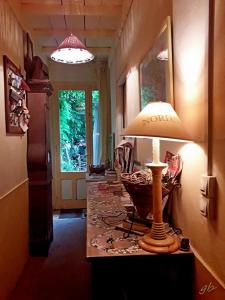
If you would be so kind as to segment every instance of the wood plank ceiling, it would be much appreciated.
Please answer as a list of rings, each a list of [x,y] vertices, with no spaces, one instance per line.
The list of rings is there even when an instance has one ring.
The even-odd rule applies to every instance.
[[[72,33],[77,36],[96,57],[99,60],[106,60],[110,54],[111,49],[115,44],[120,34],[133,0],[41,0],[15,0],[19,6],[21,13],[21,17],[32,38],[33,42],[42,53],[49,56],[52,51],[63,41],[65,37]]]

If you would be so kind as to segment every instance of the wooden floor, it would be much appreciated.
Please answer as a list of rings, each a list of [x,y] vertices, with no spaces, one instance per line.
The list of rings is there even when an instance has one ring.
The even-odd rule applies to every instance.
[[[92,262],[92,269],[90,263],[86,259],[86,211],[60,211],[53,217],[54,231],[54,238],[49,250],[49,257],[30,257],[26,267],[10,300],[122,300],[153,299],[162,300],[170,298],[174,300],[193,300],[192,281],[192,256],[188,255],[156,255],[126,258],[122,258]],[[144,275],[143,270],[147,271],[148,276]]]
[[[54,225],[54,238],[49,250],[49,254],[48,257],[30,257],[25,269],[12,296],[10,300],[81,300],[91,300],[91,266],[86,260],[85,254],[86,232],[86,225],[85,212],[81,211],[61,211],[54,215],[53,221]]]

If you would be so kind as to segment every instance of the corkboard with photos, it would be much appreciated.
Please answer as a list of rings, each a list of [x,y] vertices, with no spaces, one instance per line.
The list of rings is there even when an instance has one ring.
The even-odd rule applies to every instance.
[[[26,92],[30,90],[19,69],[6,55],[3,56],[4,76],[5,100],[5,111],[6,129],[6,133],[11,134],[23,134],[27,131],[28,127],[29,119],[30,117],[28,109],[26,105]]]

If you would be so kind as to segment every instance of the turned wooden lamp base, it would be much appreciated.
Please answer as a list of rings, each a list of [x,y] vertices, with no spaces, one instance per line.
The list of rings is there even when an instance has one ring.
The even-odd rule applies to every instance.
[[[162,189],[161,178],[162,170],[168,165],[161,163],[156,163],[158,164],[150,163],[145,165],[150,168],[152,172],[153,180],[153,219],[152,228],[150,233],[142,237],[139,241],[139,245],[143,250],[156,253],[170,253],[174,252],[178,249],[179,245],[178,240],[171,236],[166,233],[165,226],[163,222],[162,207]]]
[[[179,244],[177,240],[171,236],[167,234],[165,234],[165,238],[163,239],[158,239],[152,238],[151,233],[150,234],[144,235],[139,241],[139,246],[144,250],[149,252],[158,253],[170,253],[174,252],[179,248]]]

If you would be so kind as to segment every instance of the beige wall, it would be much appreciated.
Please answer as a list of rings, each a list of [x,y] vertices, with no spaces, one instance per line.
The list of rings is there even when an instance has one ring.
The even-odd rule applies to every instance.
[[[116,94],[112,95],[112,100],[114,97],[114,105],[117,101],[117,108],[113,109],[117,112],[117,124],[114,124],[112,129],[116,136],[116,140],[117,144],[121,140],[120,136],[122,132],[121,124],[121,109],[117,109],[120,104],[121,106],[121,93],[119,90],[120,81],[126,78],[127,89],[126,90],[127,95],[126,112],[126,125],[130,122],[140,110],[139,97],[139,76],[138,71],[140,62],[153,44],[153,43],[165,21],[167,16],[172,14],[172,0],[151,0],[153,1],[145,0],[134,0],[122,32],[121,37],[118,41],[113,53],[113,55],[110,61],[110,67],[113,72],[111,72],[111,85],[117,86],[117,90]],[[145,148],[148,149],[150,142],[144,143]],[[142,148],[143,144],[139,145],[138,141],[138,148]],[[142,156],[138,158],[142,161]]]
[[[189,236],[193,247],[205,247],[206,237],[209,236],[207,230],[207,219],[200,215],[200,179],[202,174],[206,174],[207,170],[207,154],[205,150],[207,147],[206,127],[207,123],[207,109],[208,97],[207,93],[208,81],[207,73],[208,67],[207,58],[208,42],[208,1],[202,0],[196,0],[188,1],[184,0],[180,1],[175,0],[173,10],[173,35],[174,57],[174,77],[175,107],[191,136],[196,143],[185,145],[179,150],[184,161],[184,171],[182,174],[182,185],[181,198],[175,201],[174,219],[175,223],[183,229],[185,235]],[[204,235],[204,242],[199,240]]]
[[[134,0],[126,22],[124,26],[122,35],[115,50],[116,54],[116,58],[118,62],[116,65],[117,80],[121,74],[129,71],[131,67],[135,66],[140,63],[140,59],[141,60],[152,45],[154,41],[154,38],[158,35],[159,31],[165,20],[167,15],[171,15],[172,11],[172,0],[153,0],[149,1],[145,0]]]
[[[213,141],[209,140],[209,143],[213,143],[213,175],[217,176],[218,188],[218,196],[216,202],[216,219],[206,218],[200,214],[200,179],[202,174],[206,174],[210,160],[207,154],[208,144],[208,51],[209,0],[143,1],[141,6],[140,1],[134,0],[119,44],[114,52],[116,67],[116,82],[120,77],[122,73],[128,74],[134,67],[138,65],[146,52],[151,46],[155,37],[159,31],[164,20],[167,15],[172,15],[173,42],[174,74],[175,108],[180,116],[193,139],[193,144],[162,143],[163,151],[167,149],[176,152],[180,152],[184,161],[184,167],[182,175],[182,188],[177,198],[174,202],[174,221],[177,226],[181,227],[185,235],[189,237],[192,245],[201,261],[204,265],[217,280],[217,284],[221,283],[225,288],[225,265],[224,260],[225,238],[225,226],[224,222],[225,208],[224,196],[225,190],[225,166],[224,155],[225,151],[224,134],[224,128],[225,124],[223,99],[224,99],[224,44],[225,27],[224,20],[225,6],[223,0],[216,0],[214,74],[213,115],[214,119],[213,128]],[[128,95],[127,104],[127,116],[133,116],[129,120],[138,112],[138,84],[134,87],[131,80],[134,80],[134,76],[127,76]],[[142,147],[141,160],[149,159],[148,147]],[[199,287],[204,285],[203,278],[197,268]],[[121,130],[117,123],[114,129],[117,135]]]
[[[186,0],[181,1],[175,0],[173,13],[174,25],[174,45],[175,87],[175,96],[176,108],[186,125],[196,144],[183,147],[180,151],[185,160],[185,171],[182,176],[183,183],[182,194],[182,201],[176,203],[176,212],[175,217],[176,221],[183,229],[186,235],[190,237],[192,245],[195,249],[207,268],[218,278],[225,287],[225,265],[223,261],[225,245],[225,229],[224,214],[225,210],[224,195],[225,184],[224,177],[225,168],[224,167],[224,135],[220,129],[224,127],[225,123],[224,112],[224,106],[221,102],[223,98],[224,94],[223,82],[224,78],[224,36],[225,32],[224,27],[224,1],[216,1],[215,32],[216,41],[215,45],[214,62],[214,82],[213,111],[208,111],[208,78],[207,74],[208,70],[208,15],[209,5],[208,1],[202,0],[192,0],[190,6],[190,1]],[[216,200],[216,213],[214,218],[206,218],[200,215],[199,208],[200,195],[199,188],[200,178],[202,174],[207,174],[208,167],[211,163],[211,157],[207,155],[207,144],[213,144],[213,175],[217,176],[218,188],[218,196]],[[213,113],[214,120],[213,129],[214,139],[208,141],[208,116]]]
[[[48,63],[50,76],[50,80],[53,82],[75,82],[84,83],[88,81],[89,82],[96,82],[96,79],[98,75],[98,64],[94,62],[90,62],[86,64],[76,65],[71,65],[59,63],[55,62],[50,59],[49,58]]]
[[[22,183],[27,179],[26,154],[26,146],[27,144],[26,135],[20,136],[6,135],[5,120],[5,114],[3,64],[3,59],[2,57],[5,53],[18,67],[23,65],[23,48],[22,31],[14,15],[5,1],[0,1],[0,8],[0,86],[0,94],[0,179],[0,262],[0,294],[2,300],[6,299],[13,288],[22,270],[28,256],[28,189],[27,184]]]
[[[28,192],[27,194],[28,186],[28,181],[26,180],[19,185],[0,198],[0,267],[0,299],[4,300],[9,298],[10,294],[15,287],[18,279],[23,269],[28,257]]]
[[[225,202],[225,161],[224,157],[225,149],[225,107],[224,103],[225,95],[224,81],[225,75],[225,61],[224,57],[225,49],[225,2],[222,0],[215,0],[215,19],[214,42],[214,69],[213,92],[213,138],[212,142],[213,146],[213,174],[217,177],[218,191],[218,195],[216,203],[216,217],[214,221],[208,224],[208,226],[210,233],[210,237],[213,241],[210,245],[210,250],[213,254],[211,260],[209,253],[204,254],[211,263],[212,268],[220,277],[225,284],[225,264],[223,259],[225,246]]]
[[[0,185],[0,195],[2,195],[22,181],[27,177],[26,164],[26,135],[22,136],[7,136],[5,126],[5,102],[0,100],[0,155],[1,159],[0,176],[1,180]],[[0,1],[0,8],[1,12],[0,19],[0,82],[2,87],[0,90],[0,96],[2,100],[5,99],[4,92],[3,58],[2,55],[6,54],[17,66],[23,68],[23,42],[22,31],[13,14],[5,1]]]

